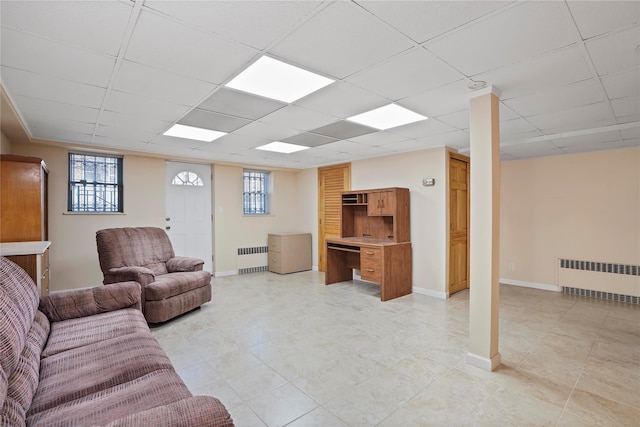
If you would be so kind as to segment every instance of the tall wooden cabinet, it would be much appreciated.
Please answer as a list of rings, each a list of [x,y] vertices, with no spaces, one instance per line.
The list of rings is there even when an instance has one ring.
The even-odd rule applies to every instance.
[[[412,293],[412,259],[410,237],[409,189],[405,188],[385,188],[379,189],[342,192],[341,238],[326,239],[327,265],[325,276],[325,284],[351,280],[353,276],[353,269],[359,269],[361,279],[380,284],[381,301],[384,301]]]
[[[0,155],[0,242],[48,241],[48,207],[47,190],[48,170],[43,160],[39,158],[13,155]]]

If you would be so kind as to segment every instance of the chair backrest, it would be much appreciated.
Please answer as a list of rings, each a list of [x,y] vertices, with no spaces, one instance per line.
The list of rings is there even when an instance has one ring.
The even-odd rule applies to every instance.
[[[111,268],[140,266],[149,268],[157,274],[163,274],[167,272],[165,262],[175,256],[172,245],[166,232],[160,228],[150,227],[127,227],[123,228],[116,228],[104,229],[97,231],[96,236],[97,249],[102,272],[107,273]]]

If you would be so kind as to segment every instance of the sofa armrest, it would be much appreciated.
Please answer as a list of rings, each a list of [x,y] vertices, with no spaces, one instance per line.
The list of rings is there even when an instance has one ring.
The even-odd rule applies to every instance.
[[[155,281],[155,275],[152,270],[144,267],[134,266],[129,267],[110,268],[104,275],[104,285],[109,284],[130,281],[136,281],[142,286]]]
[[[166,267],[168,272],[179,272],[200,271],[203,269],[204,261],[200,259],[187,257],[176,257],[169,259],[166,263]]]
[[[229,413],[219,400],[210,396],[194,396],[170,404],[157,407],[136,413],[123,418],[117,419],[106,425],[108,427],[133,427],[142,426],[167,427],[183,427],[200,426],[223,427],[233,427],[234,423]]]
[[[61,292],[42,297],[39,304],[39,310],[43,312],[51,322],[55,322],[75,318],[83,317],[120,309],[129,308],[141,309],[141,288],[137,282],[130,281],[104,286]]]

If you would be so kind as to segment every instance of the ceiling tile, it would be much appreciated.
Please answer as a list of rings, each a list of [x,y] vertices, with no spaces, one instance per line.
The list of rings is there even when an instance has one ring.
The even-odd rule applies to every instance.
[[[60,102],[14,95],[12,92],[12,99],[15,103],[15,106],[27,120],[28,124],[30,121],[30,117],[39,118],[46,117],[52,120],[58,120],[62,121],[71,120],[83,122],[93,123],[97,120],[100,110],[96,108],[85,107],[69,104],[64,104]]]
[[[533,125],[542,130],[547,130],[556,129],[563,126],[571,125],[581,123],[593,122],[603,117],[609,116],[608,108],[604,102],[601,102],[562,111],[546,113],[529,117],[528,119]]]
[[[623,142],[625,147],[640,147],[640,138],[637,138],[633,139],[625,139]]]
[[[357,1],[360,5],[415,41],[421,43],[472,21],[480,17],[506,6],[509,2],[499,1]]]
[[[263,138],[273,141],[281,140],[283,139],[300,133],[300,130],[290,128],[285,126],[281,126],[255,121],[233,132],[239,135],[245,135]]]
[[[334,2],[325,8],[275,46],[271,52],[291,63],[309,68],[336,78],[341,79],[411,47],[411,42],[376,19],[357,5],[350,2]]]
[[[283,107],[288,104],[278,101],[222,87],[197,107],[201,109],[254,120],[258,119]]]
[[[100,136],[96,135],[91,142],[96,146],[112,148],[122,150],[141,151],[145,151],[148,149],[149,143],[126,139],[124,139],[121,137],[110,137]]]
[[[438,120],[446,124],[458,129],[469,129],[470,125],[470,113],[468,108],[463,110],[459,111],[442,115],[437,117]]]
[[[221,83],[237,72],[240,67],[248,63],[258,52],[241,44],[230,42],[207,33],[202,32],[143,10],[140,15],[127,50],[125,58],[132,61],[156,67],[182,75],[217,84]]]
[[[587,144],[604,143],[615,141],[620,141],[621,137],[619,131],[609,131],[605,132],[601,132],[569,137],[563,137],[549,141],[558,147],[563,148],[579,145]]]
[[[53,77],[106,88],[112,75],[115,63],[115,58],[89,52],[83,50],[11,30],[3,29],[1,40],[1,52],[0,61],[3,66],[25,70],[40,74],[47,74]]]
[[[133,2],[115,1],[83,1],[79,2],[61,1],[2,1],[2,13],[0,14],[2,26],[42,36],[48,39],[54,40],[115,56],[119,52],[133,8]]]
[[[469,133],[461,130],[455,130],[455,131],[437,135],[430,136],[422,138],[418,138],[417,141],[425,144],[430,147],[434,147],[447,146],[456,148],[460,148],[469,147]]]
[[[199,102],[216,87],[214,84],[182,76],[125,60],[121,65],[113,89],[120,91],[157,99],[177,104],[192,106]]]
[[[380,131],[373,133],[351,138],[349,139],[352,141],[367,145],[374,146],[382,146],[390,144],[394,144],[405,141],[409,140],[409,138],[400,135],[394,134],[384,131]]]
[[[640,58],[637,47],[640,45],[640,24],[623,31],[609,34],[589,40],[585,43],[594,65],[597,71],[600,76],[605,75],[632,68],[637,69],[640,65]]]
[[[36,117],[29,117],[30,129],[34,129],[38,128],[40,131],[53,130],[63,132],[80,133],[78,134],[92,135],[95,127],[93,123],[82,122],[68,119],[64,120],[57,118],[53,118],[49,116],[38,116]]]
[[[96,136],[134,141],[141,142],[149,142],[155,138],[158,134],[158,133],[149,132],[127,128],[99,125],[95,132]]]
[[[349,82],[392,100],[397,100],[415,94],[416,88],[427,90],[433,89],[442,85],[456,81],[465,77],[431,53],[420,47],[416,47],[389,60],[360,72],[346,79]]]
[[[443,114],[460,111],[469,107],[469,95],[471,92],[467,87],[467,80],[460,80],[432,90],[421,92],[403,99],[401,102],[403,106],[413,111],[419,112],[429,117],[437,117]]]
[[[325,149],[338,152],[365,156],[370,157],[384,153],[380,148],[363,144],[351,141],[343,140],[339,141],[319,147],[317,150]]]
[[[611,101],[611,105],[613,109],[616,116],[617,117],[632,116],[636,116],[640,115],[640,97],[636,96],[630,96],[632,97],[621,98],[615,99]]]
[[[597,151],[617,149],[621,148],[625,148],[624,142],[620,141],[613,141],[609,142],[595,142],[573,145],[567,147],[563,147],[562,150],[563,152],[568,154]]]
[[[314,147],[327,144],[329,143],[336,142],[338,139],[320,135],[309,133],[304,133],[284,139],[280,142],[282,142],[299,145],[310,147]]]
[[[396,134],[409,138],[420,138],[428,136],[442,134],[454,131],[456,128],[436,118],[430,118],[430,119],[417,122],[394,128],[388,130],[389,133]],[[468,126],[468,111],[467,113],[467,128]]]
[[[393,152],[397,153],[413,151],[422,150],[436,147],[437,146],[443,146],[441,145],[432,145],[427,138],[420,139],[422,140],[409,139],[392,144],[387,144],[381,147],[390,150]]]
[[[640,95],[640,69],[636,69],[632,68],[632,69],[618,73],[608,75],[602,78],[602,83],[608,95],[609,99],[623,98],[629,96],[636,96]]]
[[[370,127],[347,121],[342,120],[342,121],[335,122],[321,127],[309,130],[309,132],[338,139],[338,140],[347,139],[375,132],[378,130]]]
[[[593,77],[581,50],[575,46],[570,47],[562,49],[522,62],[505,66],[491,71],[472,76],[474,80],[482,80],[498,88],[501,92],[500,98],[504,100],[519,96],[527,95],[581,81]]]
[[[520,118],[510,120],[501,121],[499,125],[500,129],[500,133],[501,139],[509,139],[516,138],[523,135],[527,135],[525,137],[538,136],[542,134],[531,124],[525,120]],[[535,135],[531,133],[535,133]]]
[[[100,124],[106,126],[126,128],[151,132],[154,133],[162,133],[172,126],[172,122],[158,120],[152,117],[144,117],[137,115],[119,113],[111,111],[103,111],[100,117]]]
[[[91,135],[88,134],[72,132],[67,130],[53,129],[48,127],[46,128],[41,128],[35,127],[31,129],[33,139],[40,139],[50,141],[85,143],[91,143]]]
[[[181,117],[188,111],[188,107],[181,105],[146,98],[138,95],[111,90],[105,104],[105,110],[131,115],[155,119],[161,121],[174,122],[177,117]]]
[[[506,8],[484,19],[479,20],[433,41],[427,42],[425,46],[439,57],[460,71],[469,76],[528,59],[575,43],[575,31],[571,17],[564,2],[522,2],[513,7]]]
[[[10,89],[11,94],[17,96],[24,96],[86,107],[99,108],[105,95],[106,90],[100,87],[73,82],[56,78],[41,74],[37,74],[5,67],[1,67],[2,80]]]
[[[591,79],[576,83],[560,87],[538,92],[534,94],[504,100],[503,103],[524,117],[568,109],[604,101],[604,96],[599,82]]]
[[[294,105],[289,105],[260,119],[261,122],[275,125],[296,127],[296,129],[305,131],[334,122],[338,118],[326,114],[317,112]]]
[[[340,118],[346,118],[388,104],[390,100],[381,96],[348,83],[338,81],[297,101],[293,104],[306,108],[324,113],[333,115]]]
[[[302,19],[312,13],[323,2],[317,1],[303,1],[299,2],[285,1],[244,1],[238,2],[216,1],[191,2],[187,8],[180,2],[145,0],[145,6],[176,18],[182,21],[196,26],[205,31],[219,34],[262,50],[292,29]]]
[[[273,142],[273,140],[265,138],[245,135],[230,133],[210,143],[211,144],[219,143],[229,147],[234,146],[237,152],[238,150],[245,149],[243,150],[250,149]]]
[[[538,141],[536,142],[508,145],[501,145],[500,151],[518,158],[529,158],[549,156],[560,155],[564,152],[549,141]],[[472,152],[470,156],[474,156]]]
[[[640,21],[640,4],[636,1],[579,1],[571,0],[567,2],[574,19],[583,39],[588,39],[601,34],[636,23]]]
[[[240,118],[221,114],[203,110],[195,109],[190,112],[184,117],[177,122],[181,124],[224,132],[232,132],[250,123],[250,120]]]
[[[166,147],[170,147],[170,149],[175,149],[181,152],[187,148],[192,149],[207,144],[207,142],[177,137],[167,136],[160,134],[152,140],[151,144],[158,146]]]
[[[624,129],[619,131],[623,139],[635,139],[640,138],[640,127],[632,127],[634,128]]]

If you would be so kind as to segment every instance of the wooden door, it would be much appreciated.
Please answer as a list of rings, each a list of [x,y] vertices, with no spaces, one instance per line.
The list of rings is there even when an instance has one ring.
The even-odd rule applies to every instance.
[[[469,157],[461,156],[450,152],[449,165],[449,226],[450,230],[449,239],[450,244],[449,251],[449,295],[469,287],[469,181]]]
[[[318,195],[319,199],[318,204],[318,216],[319,220],[318,237],[318,267],[319,271],[325,271],[326,265],[326,239],[330,238],[341,237],[341,212],[342,208],[341,197],[341,193],[350,189],[350,164],[341,164],[318,169]]]

